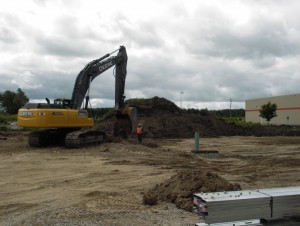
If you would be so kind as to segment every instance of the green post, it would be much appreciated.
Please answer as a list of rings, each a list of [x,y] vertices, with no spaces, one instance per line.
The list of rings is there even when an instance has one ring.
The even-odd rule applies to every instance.
[[[199,132],[195,132],[195,152],[198,152],[199,150]]]

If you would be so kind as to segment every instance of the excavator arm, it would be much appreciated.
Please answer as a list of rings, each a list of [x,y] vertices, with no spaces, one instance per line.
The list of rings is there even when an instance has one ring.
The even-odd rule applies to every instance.
[[[124,46],[120,46],[120,48],[106,55],[87,64],[83,70],[79,73],[76,79],[70,104],[70,109],[76,109],[80,108],[85,98],[85,110],[88,106],[89,96],[89,90],[91,82],[98,76],[115,65],[115,106],[116,116],[117,120],[114,127],[114,136],[126,136],[129,134],[134,132],[137,121],[137,114],[136,109],[132,107],[126,106],[124,102],[125,98],[124,93],[125,87],[125,83],[127,72],[127,61],[128,59],[126,49]],[[110,55],[118,51],[117,56],[110,57]]]
[[[89,97],[89,90],[91,82],[98,76],[110,68],[116,65],[116,72],[115,77],[116,75],[115,90],[115,103],[116,111],[124,107],[124,98],[125,80],[127,72],[127,61],[128,57],[127,56],[126,49],[124,46],[120,46],[120,48],[116,50],[111,53],[106,54],[106,55],[87,64],[80,72],[76,78],[70,103],[70,109],[76,109],[80,108],[85,98],[86,100],[85,108],[87,108]],[[117,56],[108,57],[117,51],[119,51]]]

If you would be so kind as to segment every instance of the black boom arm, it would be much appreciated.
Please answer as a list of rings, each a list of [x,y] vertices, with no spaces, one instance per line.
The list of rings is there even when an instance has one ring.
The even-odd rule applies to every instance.
[[[115,108],[118,110],[124,106],[124,101],[125,97],[124,94],[125,84],[125,80],[127,72],[127,61],[128,57],[127,56],[126,49],[123,45],[118,50],[111,52],[113,53],[108,54],[87,64],[84,69],[81,70],[76,79],[74,87],[70,104],[70,108],[75,109],[80,108],[87,93],[89,89],[91,82],[99,75],[115,65],[116,65],[115,84]],[[119,50],[117,56],[109,57],[110,55]],[[87,94],[87,99],[86,106],[87,108],[88,96]]]

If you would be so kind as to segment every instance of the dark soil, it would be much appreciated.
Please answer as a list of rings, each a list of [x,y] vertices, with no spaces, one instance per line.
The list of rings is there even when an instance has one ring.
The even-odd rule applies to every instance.
[[[157,185],[151,189],[147,192],[143,194],[143,203],[146,205],[154,205],[161,201],[166,201],[170,202],[175,203],[177,207],[184,209],[188,211],[192,211],[192,203],[191,198],[194,192],[211,192],[226,191],[241,190],[241,186],[238,184],[231,184],[226,180],[216,174],[210,172],[196,171],[182,171],[179,172],[168,180],[162,183]]]
[[[232,123],[226,123],[225,121],[210,115],[192,114],[183,113],[174,103],[164,98],[154,97],[149,99],[128,100],[127,103],[131,106],[137,108],[139,122],[142,123],[145,132],[145,136],[149,138],[190,138],[194,137],[195,132],[199,132],[199,137],[237,136],[281,136],[300,136],[300,130],[293,130],[293,128],[289,126],[274,126],[270,127],[266,126],[250,126],[246,127],[238,126]],[[102,125],[106,128],[111,130],[113,121],[112,119]]]

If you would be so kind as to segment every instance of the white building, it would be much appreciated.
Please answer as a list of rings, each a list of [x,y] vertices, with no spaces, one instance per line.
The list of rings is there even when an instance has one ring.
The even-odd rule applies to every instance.
[[[255,99],[247,100],[245,102],[245,118],[246,122],[261,123],[266,125],[267,121],[259,116],[259,111],[261,108],[261,106],[266,104],[270,101],[271,103],[275,103],[277,106],[277,117],[271,118],[270,124],[279,125],[285,124],[286,125],[300,125],[300,93],[296,94],[271,97]]]

